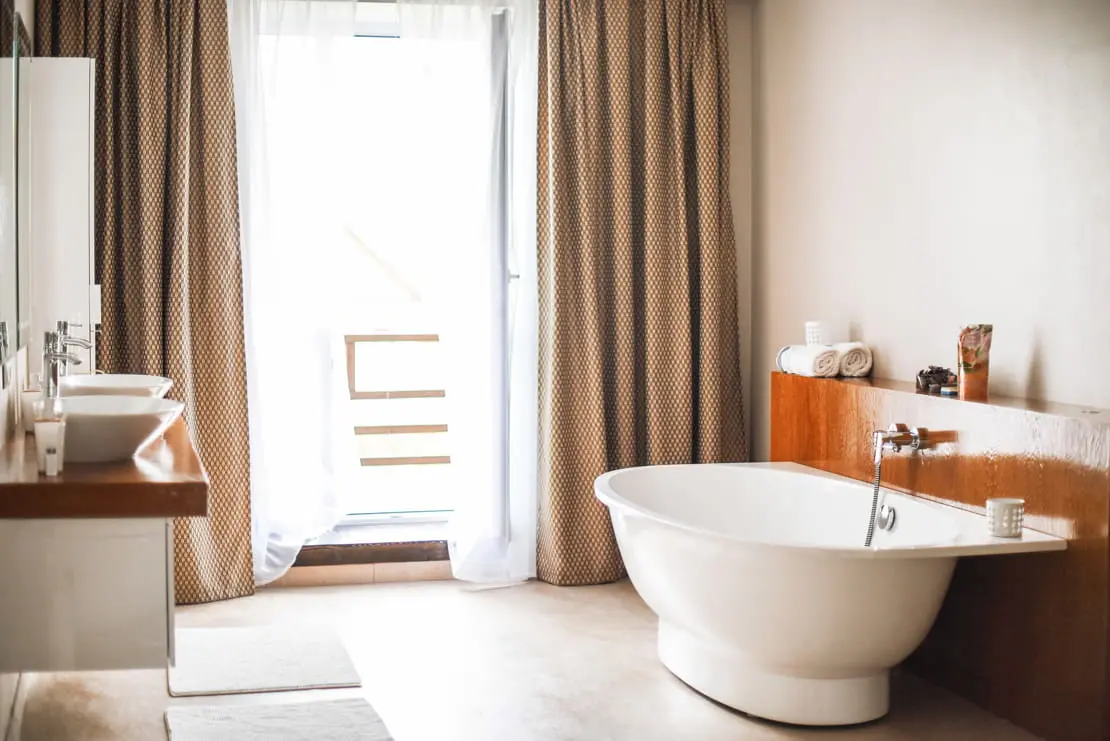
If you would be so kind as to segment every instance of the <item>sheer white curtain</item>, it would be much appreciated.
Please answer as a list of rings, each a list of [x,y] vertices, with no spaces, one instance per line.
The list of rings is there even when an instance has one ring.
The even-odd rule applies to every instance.
[[[513,583],[535,576],[536,494],[536,278],[535,255],[536,8],[534,0],[370,3],[347,0],[230,0],[244,230],[256,580],[262,584],[285,572],[305,540],[328,529],[346,512],[342,499],[360,486],[343,357],[342,328],[356,335],[415,314],[441,339],[446,361],[436,371],[445,385],[450,463],[450,553],[456,578],[480,583]],[[402,305],[385,296],[403,283],[414,302]],[[370,252],[396,281],[361,264]]]
[[[453,106],[449,96],[444,96],[436,134],[428,141],[444,165],[429,180],[425,201],[428,218],[412,224],[421,241],[449,244],[446,279],[440,288],[447,308],[442,336],[449,367],[448,383],[454,510],[449,525],[449,549],[455,578],[480,583],[511,583],[535,577],[537,420],[535,215],[537,6],[535,0],[398,0],[401,38],[436,48],[451,48],[456,64],[440,73],[449,77],[453,94],[483,105]]]
[[[355,34],[355,0],[229,0],[229,25],[237,112],[251,448],[254,567],[256,584],[274,581],[290,567],[304,542],[332,528],[346,510],[344,503],[358,466],[352,425],[349,418],[344,336],[335,319],[341,284],[338,251],[343,243],[342,222],[334,213],[338,199],[336,173],[351,145],[351,132],[334,122],[332,100],[351,93],[337,72],[344,61],[340,46]]]

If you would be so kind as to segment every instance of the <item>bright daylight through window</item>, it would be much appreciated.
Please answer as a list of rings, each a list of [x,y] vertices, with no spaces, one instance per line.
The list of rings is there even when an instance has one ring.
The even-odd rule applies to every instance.
[[[342,329],[346,351],[346,383],[330,424],[335,429],[350,430],[349,454],[358,460],[342,503],[348,516],[398,514],[444,516],[452,510],[453,449],[458,446],[468,391],[489,383],[481,364],[448,362],[448,357],[484,356],[492,332],[484,308],[486,275],[468,279],[476,269],[488,274],[489,266],[464,262],[460,241],[487,238],[486,188],[489,148],[475,145],[489,128],[490,65],[460,44],[397,37],[391,7],[360,3],[359,34],[330,43],[327,80],[319,75],[321,50],[310,35],[260,37],[261,75],[267,79],[266,123],[271,242],[281,258],[270,262],[281,278],[265,282],[273,294],[263,305],[294,315],[303,307],[331,331]],[[281,286],[298,286],[297,292],[281,291]]]

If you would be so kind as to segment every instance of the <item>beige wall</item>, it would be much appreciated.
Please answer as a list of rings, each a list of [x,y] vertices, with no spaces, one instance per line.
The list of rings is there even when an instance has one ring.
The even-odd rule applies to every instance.
[[[1110,1],[1086,0],[761,0],[756,12],[756,214],[753,259],[753,383],[749,384],[759,456],[767,454],[768,376],[778,346],[802,340],[803,322],[813,317],[839,323],[875,347],[877,376],[908,379],[929,363],[953,365],[957,327],[970,321],[995,323],[991,391],[1110,408]]]
[[[726,17],[728,28],[730,102],[730,190],[736,239],[741,363],[741,371],[745,389],[750,387],[752,348],[752,300],[751,291],[752,259],[752,184],[753,163],[752,134],[753,112],[752,108],[754,8],[752,0],[726,0]],[[746,397],[745,418],[749,443],[751,439],[751,399]]]

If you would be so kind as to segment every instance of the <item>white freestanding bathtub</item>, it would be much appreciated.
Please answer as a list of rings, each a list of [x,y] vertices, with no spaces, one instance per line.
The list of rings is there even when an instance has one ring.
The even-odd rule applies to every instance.
[[[663,664],[684,682],[716,701],[761,718],[804,725],[842,725],[870,721],[885,715],[889,707],[888,673],[921,643],[936,618],[959,556],[1062,550],[1066,541],[1026,529],[1019,539],[991,538],[984,516],[884,490],[885,502],[896,509],[895,527],[889,532],[878,530],[871,549],[862,547],[873,497],[870,486],[792,463],[653,466],[618,470],[601,475],[594,484],[597,497],[609,507],[619,547],[634,587],[659,618],[658,649]]]

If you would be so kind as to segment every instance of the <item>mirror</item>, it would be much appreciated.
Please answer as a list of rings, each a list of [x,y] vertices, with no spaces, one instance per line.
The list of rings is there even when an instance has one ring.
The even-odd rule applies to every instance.
[[[20,60],[30,57],[30,38],[19,14],[14,11],[9,0],[0,0],[0,389],[6,389],[14,379],[17,351],[26,345],[28,321],[20,322],[22,316],[29,321],[29,311],[21,311],[21,307],[29,303],[25,289],[30,273],[20,267],[28,262],[20,249],[22,232],[27,219],[20,214],[20,190],[26,191],[28,174],[19,172],[21,117],[26,120],[29,115],[29,104],[20,105]],[[24,139],[29,131],[29,122],[24,132]]]
[[[0,5],[0,389],[8,388],[14,368],[14,360],[18,322],[18,272],[16,208],[16,91],[17,67],[15,57],[18,19],[10,3],[5,0]]]
[[[0,372],[0,389],[5,389],[14,381],[17,351],[26,345],[29,326],[29,259],[25,249],[27,190],[30,178],[26,168],[20,168],[21,151],[26,151],[29,131],[29,97],[19,95],[28,82],[22,79],[21,72],[30,56],[30,38],[19,14],[14,11],[9,0],[0,0]]]
[[[16,13],[15,65],[16,79],[16,196],[17,318],[16,348],[22,349],[28,345],[31,327],[30,290],[31,280],[30,257],[30,182],[31,104],[30,88],[33,69],[31,39],[20,14]]]

